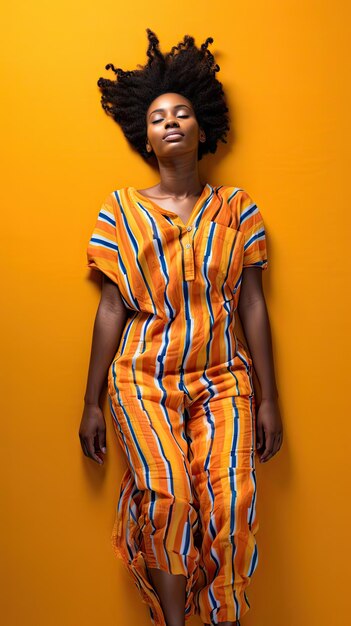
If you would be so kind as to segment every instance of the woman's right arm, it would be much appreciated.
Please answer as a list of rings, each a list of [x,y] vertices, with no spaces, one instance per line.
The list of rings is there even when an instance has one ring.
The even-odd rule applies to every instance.
[[[99,403],[102,390],[107,375],[108,369],[115,355],[128,316],[128,312],[121,298],[117,285],[103,273],[101,297],[94,324],[90,359],[87,383],[84,399],[84,408],[79,430],[80,441],[84,454],[102,465],[103,461],[95,452],[101,450],[105,455],[106,451],[106,429],[104,417]]]

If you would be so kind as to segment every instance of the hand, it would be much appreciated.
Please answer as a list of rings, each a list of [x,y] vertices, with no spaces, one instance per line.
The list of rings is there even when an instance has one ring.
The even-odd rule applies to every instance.
[[[85,455],[102,465],[104,460],[95,453],[100,451],[104,454],[106,454],[106,429],[105,420],[101,408],[97,405],[93,405],[85,404],[82,417],[79,431],[79,435],[82,449]]]
[[[283,427],[277,400],[273,398],[274,399],[263,399],[260,404],[257,411],[256,431],[257,433],[257,449],[259,452],[260,462],[265,462],[273,457],[281,447],[283,439]]]

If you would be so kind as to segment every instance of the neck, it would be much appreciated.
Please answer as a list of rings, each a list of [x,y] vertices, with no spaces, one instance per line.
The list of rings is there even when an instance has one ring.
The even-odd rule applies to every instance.
[[[159,160],[160,181],[158,187],[161,194],[168,195],[180,200],[190,196],[201,194],[204,186],[200,179],[198,168],[198,161],[194,154],[192,153],[188,155],[182,155],[181,159],[174,158],[170,158]]]

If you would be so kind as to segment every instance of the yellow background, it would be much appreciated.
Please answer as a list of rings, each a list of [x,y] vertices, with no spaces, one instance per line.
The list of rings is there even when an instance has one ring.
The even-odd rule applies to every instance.
[[[148,612],[123,565],[113,557],[110,538],[124,462],[114,434],[105,397],[108,454],[104,468],[83,456],[78,438],[94,317],[99,299],[98,274],[91,280],[86,265],[86,249],[101,203],[109,192],[126,185],[142,188],[157,183],[158,177],[129,147],[119,127],[101,109],[97,78],[115,76],[103,68],[109,62],[128,70],[146,62],[147,26],[157,33],[163,52],[191,33],[199,46],[209,35],[215,39],[210,48],[222,70],[216,75],[223,84],[231,111],[232,127],[228,145],[220,144],[216,155],[207,155],[199,165],[203,181],[244,187],[259,205],[266,224],[269,268],[263,277],[272,330],[277,382],[284,425],[284,446],[270,462],[258,466],[259,564],[248,591],[251,607],[241,626],[343,626],[349,619],[349,393],[350,333],[348,323],[350,268],[350,155],[349,4],[345,2],[279,0],[159,3],[96,1],[25,2],[13,0],[2,9],[3,70],[2,75],[2,227],[1,231],[2,275],[2,480],[3,510],[1,531],[3,560],[2,617],[7,626],[148,625]]]

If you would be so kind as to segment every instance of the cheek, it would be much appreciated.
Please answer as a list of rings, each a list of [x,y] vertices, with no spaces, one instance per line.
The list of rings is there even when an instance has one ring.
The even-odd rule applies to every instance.
[[[165,132],[164,128],[161,128],[161,125],[155,125],[154,127],[148,130],[148,137],[151,144],[156,142],[158,143],[162,143],[163,137]]]
[[[197,141],[199,140],[200,132],[199,127],[194,123],[192,124],[191,124],[187,130],[187,135],[189,138],[194,140]]]

